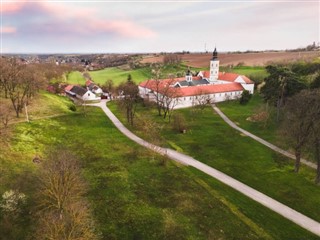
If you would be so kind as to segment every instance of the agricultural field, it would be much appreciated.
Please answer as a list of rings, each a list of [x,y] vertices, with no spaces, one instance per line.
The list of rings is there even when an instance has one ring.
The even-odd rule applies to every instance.
[[[70,114],[63,116],[32,121],[28,123],[15,124],[11,126],[12,135],[2,146],[2,150],[0,154],[1,163],[0,188],[1,194],[8,189],[19,187],[20,191],[27,195],[28,202],[27,206],[31,207],[35,197],[38,165],[32,162],[35,154],[45,160],[48,146],[65,146],[81,161],[82,173],[88,184],[87,198],[94,215],[97,229],[102,239],[131,239],[135,238],[152,239],[262,239],[317,239],[316,237],[285,219],[208,176],[192,168],[182,166],[163,157],[153,153],[135,144],[120,133],[106,117],[100,109],[92,107],[87,107],[84,112],[78,109],[80,114]],[[20,220],[19,230],[11,234],[11,239],[23,239],[33,230],[32,217],[27,213]],[[52,100],[68,109],[70,103],[59,97],[52,96]],[[4,229],[0,228],[0,235],[4,235]]]
[[[313,60],[315,58],[320,58],[320,53],[316,51],[311,51],[309,52],[272,52],[250,53],[219,53],[218,55],[220,62],[220,66],[235,66],[239,65],[252,66],[263,66],[267,65],[271,63],[280,62],[285,63],[302,60],[305,61]],[[194,67],[201,68],[209,68],[209,60],[212,56],[212,53],[202,53],[204,54],[197,53],[192,54],[181,54],[182,61],[187,65]],[[163,55],[147,55],[143,57],[142,63],[163,62]]]
[[[185,121],[187,133],[183,134],[173,131],[173,126],[162,118],[157,116],[155,109],[151,110],[145,107],[139,107],[137,115],[137,122],[144,121],[143,118],[151,117],[151,122],[158,122],[163,146],[173,148],[186,154],[215,168],[283,203],[318,221],[320,214],[319,210],[316,206],[320,203],[320,188],[314,184],[315,171],[306,167],[302,167],[301,171],[298,175],[293,172],[294,166],[293,161],[276,153],[250,138],[243,135],[230,127],[209,107],[203,110],[185,109],[176,110],[174,114],[180,115]],[[116,105],[111,105],[113,111],[121,117],[123,122],[127,120],[119,114]],[[147,133],[142,131],[133,129],[143,138],[147,138]]]

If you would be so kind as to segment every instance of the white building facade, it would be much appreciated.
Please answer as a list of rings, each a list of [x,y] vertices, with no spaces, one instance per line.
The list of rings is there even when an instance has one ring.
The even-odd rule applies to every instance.
[[[210,71],[200,71],[197,76],[192,76],[190,70],[187,71],[185,78],[156,80],[150,79],[139,84],[139,93],[142,98],[148,99],[151,101],[156,101],[164,97],[171,97],[173,101],[169,101],[173,108],[181,108],[190,107],[207,103],[212,103],[241,98],[242,91],[247,90],[252,94],[254,93],[254,84],[250,79],[243,75],[232,73],[219,72],[219,63],[216,48],[213,53],[213,57],[210,61]]]

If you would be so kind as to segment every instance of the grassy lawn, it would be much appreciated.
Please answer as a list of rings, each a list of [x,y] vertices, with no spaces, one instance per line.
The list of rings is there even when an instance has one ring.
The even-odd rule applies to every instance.
[[[320,222],[320,210],[318,206],[320,203],[320,188],[313,183],[315,175],[315,171],[303,166],[299,174],[293,173],[293,161],[273,152],[273,151],[250,138],[244,136],[230,127],[209,107],[201,112],[195,112],[191,108],[187,109],[183,109],[176,111],[184,116],[188,125],[188,130],[186,134],[179,134],[173,131],[171,125],[164,122],[162,118],[157,117],[155,113],[151,113],[147,108],[140,108],[138,116],[151,116],[152,120],[157,122],[162,126],[162,130],[161,134],[164,138],[164,146],[172,147],[171,142],[185,153],[211,166],[216,168],[229,175],[279,201],[308,216]],[[115,103],[112,106],[113,111],[117,112]]]
[[[143,68],[132,70],[124,70],[120,68],[114,67],[110,67],[112,68],[107,68],[102,70],[96,71],[90,71],[89,73],[95,83],[103,85],[107,80],[113,80],[115,84],[115,85],[119,85],[121,82],[125,82],[126,81],[129,74],[131,74],[133,81],[137,83],[137,84],[141,82],[150,78],[151,76],[151,72],[149,68]]]
[[[244,105],[240,105],[238,101],[231,101],[218,103],[217,105],[220,109],[228,118],[236,123],[240,127],[266,140],[278,145],[283,145],[283,141],[279,140],[276,123],[275,122],[275,117],[269,106],[270,111],[270,115],[269,120],[253,121],[249,119],[254,115],[260,113],[267,110],[267,107],[263,99],[260,95],[256,93],[252,97],[248,104]]]
[[[90,202],[102,239],[280,239],[317,239],[315,236],[261,206],[235,191],[192,168],[186,167],[167,160],[137,145],[121,134],[98,108],[87,108],[87,115],[75,114],[12,125],[12,135],[0,153],[0,194],[11,188],[18,188],[27,195],[29,204],[32,205],[37,165],[32,162],[32,158],[37,155],[45,159],[45,152],[52,146],[63,146],[69,148],[81,161],[83,174],[89,185],[87,196]],[[24,239],[27,235],[31,222],[19,227],[20,235],[16,239]]]
[[[95,83],[102,85],[109,80],[113,80],[116,86],[123,82],[127,80],[129,74],[131,74],[133,81],[138,84],[143,81],[152,78],[151,68],[145,67],[132,70],[125,70],[120,67],[111,67],[102,70],[94,71],[90,71],[89,73]],[[188,66],[182,65],[167,65],[162,68],[161,73],[161,78],[168,78],[169,75],[172,74],[176,76],[184,76]],[[84,84],[84,79],[80,72],[72,72],[67,76],[68,83],[73,84]],[[191,68],[191,70],[195,72],[201,70],[197,68]]]
[[[85,83],[85,79],[79,71],[72,71],[74,72],[70,72],[67,76],[67,81],[69,84],[73,84],[84,85]]]

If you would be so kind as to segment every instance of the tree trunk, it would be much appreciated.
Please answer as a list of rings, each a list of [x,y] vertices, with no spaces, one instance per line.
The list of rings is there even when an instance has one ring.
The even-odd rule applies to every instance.
[[[316,138],[315,143],[315,155],[317,162],[317,172],[315,182],[316,184],[320,184],[320,138]]]
[[[295,160],[295,172],[298,173],[300,168],[301,151],[302,150],[298,149],[295,151],[296,162]]]
[[[277,101],[277,122],[279,122],[280,109],[280,105],[281,103],[279,98]]]

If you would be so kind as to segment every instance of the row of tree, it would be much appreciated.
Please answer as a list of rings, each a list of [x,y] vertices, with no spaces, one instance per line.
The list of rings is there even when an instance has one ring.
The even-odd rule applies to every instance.
[[[70,69],[66,66],[57,66],[53,64],[27,64],[21,63],[18,59],[14,58],[1,58],[0,61],[0,89],[1,97],[5,98],[10,99],[12,106],[17,117],[19,117],[22,112],[23,108],[27,106],[32,98],[38,93],[40,89],[45,89],[48,85],[49,81],[56,78],[59,78],[66,72]],[[2,116],[6,111],[1,111]]]

